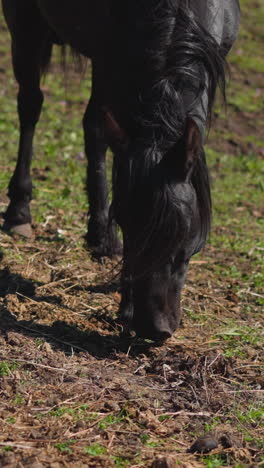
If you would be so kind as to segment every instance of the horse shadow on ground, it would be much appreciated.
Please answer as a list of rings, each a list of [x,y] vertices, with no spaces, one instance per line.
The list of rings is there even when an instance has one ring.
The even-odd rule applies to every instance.
[[[29,298],[36,302],[60,303],[62,298],[55,296],[38,296],[36,291],[37,287],[43,285],[42,283],[25,278],[19,274],[12,273],[8,268],[4,268],[0,273],[0,297],[3,298],[0,308],[0,334],[6,334],[11,331],[16,332],[28,337],[43,338],[55,349],[65,352],[65,354],[72,354],[73,349],[75,353],[86,352],[99,359],[108,358],[118,359],[118,353],[128,353],[132,356],[136,356],[143,353],[148,353],[154,344],[151,342],[136,338],[124,333],[118,333],[118,326],[115,326],[116,332],[110,335],[103,335],[96,331],[82,331],[78,327],[63,321],[55,321],[50,325],[41,324],[34,320],[18,320],[17,316],[8,310],[8,302],[4,300],[8,294],[16,294],[19,298],[24,297]],[[91,286],[91,290],[107,294],[111,290],[116,290],[116,284],[110,285],[103,284],[101,285]],[[104,319],[105,312],[103,308],[96,313],[99,319]],[[116,321],[108,316],[107,319],[109,323],[116,325]]]

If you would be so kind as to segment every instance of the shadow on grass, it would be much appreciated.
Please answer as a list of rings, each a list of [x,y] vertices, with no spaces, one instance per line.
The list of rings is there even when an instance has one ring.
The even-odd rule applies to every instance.
[[[122,326],[108,316],[107,317],[104,309],[98,310],[93,316],[102,321],[109,323],[116,332],[110,335],[102,335],[96,331],[83,331],[74,325],[70,325],[64,321],[56,321],[49,325],[40,324],[33,320],[18,320],[16,316],[10,312],[5,304],[0,305],[0,333],[7,333],[11,331],[15,331],[26,336],[37,337],[43,337],[55,348],[63,351],[67,354],[72,352],[72,348],[76,352],[87,352],[97,358],[109,358],[118,359],[118,353],[127,353],[130,349],[130,355],[136,355],[147,352],[154,344],[148,341],[132,337],[126,334],[118,333],[122,330]],[[9,269],[5,268],[0,273],[0,297],[4,298],[9,294],[16,294],[23,300],[23,296],[38,302],[47,302],[60,304],[62,298],[55,296],[36,296],[36,289],[41,283],[29,280],[18,274],[11,273]],[[90,287],[92,291],[107,293],[111,290],[111,285],[102,284],[95,287]],[[114,290],[117,285],[113,285]]]

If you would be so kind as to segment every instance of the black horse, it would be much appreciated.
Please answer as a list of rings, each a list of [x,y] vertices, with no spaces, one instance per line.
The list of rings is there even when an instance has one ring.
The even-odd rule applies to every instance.
[[[216,88],[225,89],[225,58],[237,35],[240,14],[238,0],[6,0],[2,0],[4,14],[12,37],[12,52],[14,72],[19,85],[18,108],[21,129],[17,164],[9,185],[10,203],[4,216],[6,229],[13,229],[25,234],[29,233],[31,221],[29,204],[32,190],[30,171],[34,130],[39,117],[43,100],[40,84],[42,73],[47,69],[54,43],[70,45],[76,52],[92,59],[93,71],[92,94],[83,121],[88,168],[87,187],[90,207],[87,240],[99,253],[108,255],[120,251],[115,222],[120,226],[123,234],[123,261],[121,313],[140,336],[161,340],[170,336],[179,324],[181,317],[180,295],[190,257],[200,250],[205,242],[210,228],[211,208],[209,180],[203,147],[203,137],[210,120]],[[109,144],[114,153],[113,172],[113,201],[109,211],[105,170],[105,154]]]

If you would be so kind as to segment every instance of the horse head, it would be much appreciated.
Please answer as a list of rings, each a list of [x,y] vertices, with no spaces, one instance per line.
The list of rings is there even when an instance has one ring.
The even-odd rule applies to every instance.
[[[200,132],[192,117],[186,120],[183,134],[179,141],[163,154],[156,148],[146,148],[140,139],[132,139],[124,131],[111,113],[107,112],[105,118],[106,129],[114,154],[113,189],[113,208],[115,219],[122,229],[124,242],[124,252],[122,286],[122,295],[120,310],[122,317],[131,324],[139,336],[160,340],[170,337],[181,321],[181,293],[191,256],[200,250],[204,244],[209,231],[210,219],[210,193],[207,170],[203,152]]]

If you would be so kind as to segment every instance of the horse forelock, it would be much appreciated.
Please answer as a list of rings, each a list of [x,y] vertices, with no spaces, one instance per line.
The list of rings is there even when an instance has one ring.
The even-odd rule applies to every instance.
[[[205,243],[210,231],[211,213],[211,201],[208,171],[203,152],[196,162],[190,182],[182,182],[177,179],[177,173],[172,173],[156,150],[143,151],[136,157],[132,155],[129,161],[116,158],[113,174],[113,194],[113,209],[118,221],[123,220],[122,230],[129,239],[129,250],[127,259],[131,269],[137,277],[151,273],[164,264],[179,256],[184,252],[190,252],[190,256],[200,250]],[[194,225],[196,230],[195,239],[192,238]],[[144,158],[144,165],[141,163]]]

